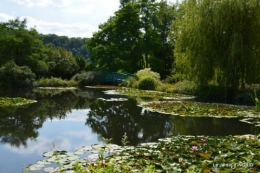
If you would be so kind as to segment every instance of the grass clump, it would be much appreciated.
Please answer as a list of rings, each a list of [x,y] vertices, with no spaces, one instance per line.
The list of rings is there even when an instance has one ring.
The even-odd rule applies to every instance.
[[[139,70],[136,74],[136,75],[139,79],[145,76],[148,76],[153,78],[157,80],[160,80],[160,74],[156,72],[151,71],[151,68],[144,68],[146,69]]]
[[[68,87],[77,86],[78,84],[79,83],[73,80],[64,80],[60,78],[54,77],[50,77],[52,78],[41,78],[37,81],[37,85],[40,87]]]

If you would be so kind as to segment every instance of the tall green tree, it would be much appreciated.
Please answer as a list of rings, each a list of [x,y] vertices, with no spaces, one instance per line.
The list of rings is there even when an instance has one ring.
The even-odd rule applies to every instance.
[[[140,69],[140,62],[141,54],[138,54],[138,42],[140,38],[141,33],[140,28],[139,14],[135,4],[131,3],[127,3],[126,5],[115,13],[115,16],[111,17],[108,21],[103,24],[99,26],[100,30],[94,34],[92,38],[87,41],[87,46],[91,56],[91,60],[95,63],[99,69],[104,70],[115,71],[119,71],[134,72]]]
[[[59,77],[69,79],[75,74],[78,72],[79,68],[79,67],[76,60],[73,56],[71,52],[68,51],[64,48],[58,48],[51,46],[50,46],[46,48],[46,53],[48,57],[47,61],[49,73],[50,76],[55,77]]]
[[[94,34],[92,38],[87,41],[87,46],[91,56],[91,60],[96,64],[98,68],[113,71],[124,71],[132,73],[143,68],[150,67],[155,71],[159,72],[163,76],[170,72],[171,67],[173,60],[173,49],[172,44],[169,44],[168,34],[170,30],[170,26],[174,19],[175,11],[173,6],[168,5],[166,1],[157,2],[154,0],[142,0],[132,1],[125,0],[120,1],[121,7],[108,21],[100,26],[100,30]]]
[[[0,23],[0,64],[5,64],[6,62],[13,61],[20,66],[24,66],[24,65],[28,66],[37,74],[41,74],[46,72],[47,68],[46,64],[44,62],[44,46],[39,38],[38,32],[33,28],[27,29],[27,20],[25,19],[21,20],[18,18],[15,19]]]
[[[181,73],[185,74],[187,78],[196,81],[199,86],[206,86],[210,84],[214,84],[218,86],[224,86],[226,89],[231,88],[234,94],[247,83],[251,83],[256,81],[256,77],[259,76],[259,57],[258,53],[260,41],[260,0],[254,0],[184,0],[180,7],[179,7],[181,14],[174,24],[174,37],[171,38],[176,40],[175,48],[176,64],[176,69]]]
[[[149,54],[150,52],[149,67],[154,71],[159,72],[163,79],[166,75],[169,75],[171,70],[172,70],[172,65],[174,61],[174,53],[173,55],[174,42],[170,42],[170,40],[168,39],[171,26],[175,19],[176,12],[175,11],[175,5],[170,5],[165,1],[155,2],[156,6],[155,10],[156,9],[152,14],[151,20],[152,30],[151,30],[147,33],[145,33],[146,37],[150,37],[151,42],[147,45],[150,49]]]

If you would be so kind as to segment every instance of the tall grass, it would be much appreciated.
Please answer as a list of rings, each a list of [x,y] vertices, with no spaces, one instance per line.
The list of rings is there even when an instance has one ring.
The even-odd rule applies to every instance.
[[[40,87],[73,87],[78,86],[78,82],[77,82],[73,80],[64,80],[60,78],[52,77],[50,78],[40,78],[37,82],[37,86]]]

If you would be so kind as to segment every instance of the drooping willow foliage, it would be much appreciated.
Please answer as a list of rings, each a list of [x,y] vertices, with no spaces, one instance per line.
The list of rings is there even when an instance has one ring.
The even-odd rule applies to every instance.
[[[230,87],[235,91],[245,86],[245,84],[255,83],[259,83],[260,56],[259,51],[260,45],[260,0],[184,0],[182,4],[179,7],[179,15],[173,26],[174,36],[176,40],[175,44],[176,68],[180,73],[185,74],[186,77],[197,82],[199,86],[205,86],[212,84],[219,86]]]

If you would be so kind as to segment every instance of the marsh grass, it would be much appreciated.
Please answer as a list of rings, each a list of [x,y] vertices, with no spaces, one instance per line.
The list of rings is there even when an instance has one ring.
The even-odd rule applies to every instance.
[[[73,80],[65,80],[60,78],[52,77],[50,78],[40,78],[37,82],[37,86],[40,87],[67,87],[78,86],[78,82],[77,82]]]

